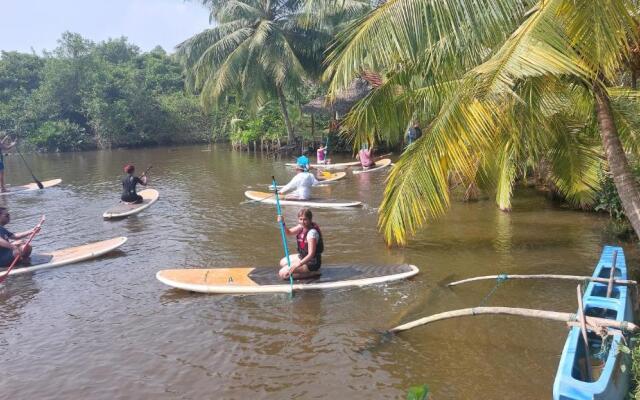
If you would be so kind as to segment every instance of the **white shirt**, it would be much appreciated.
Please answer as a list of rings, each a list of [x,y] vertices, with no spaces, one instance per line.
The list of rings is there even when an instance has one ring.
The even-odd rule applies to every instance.
[[[316,185],[319,183],[313,174],[306,172],[301,172],[295,175],[292,180],[280,190],[281,193],[285,193],[292,190],[297,197],[302,200],[308,200],[311,196],[311,186]]]

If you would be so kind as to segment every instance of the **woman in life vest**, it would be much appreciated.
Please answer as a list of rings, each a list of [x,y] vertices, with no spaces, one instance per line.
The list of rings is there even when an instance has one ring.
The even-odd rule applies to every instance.
[[[289,279],[289,275],[292,274],[294,279],[302,279],[316,276],[320,274],[319,270],[321,266],[321,254],[324,249],[322,236],[319,226],[312,221],[312,212],[307,208],[301,208],[298,213],[298,224],[290,229],[285,226],[285,232],[290,235],[296,235],[297,249],[299,254],[290,256],[291,267],[288,266],[286,257],[281,259],[280,264],[279,276],[283,279]],[[279,214],[278,222],[283,221],[284,226],[283,218]]]

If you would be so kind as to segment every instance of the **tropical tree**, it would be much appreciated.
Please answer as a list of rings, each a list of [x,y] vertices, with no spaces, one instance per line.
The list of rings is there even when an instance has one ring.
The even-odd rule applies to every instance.
[[[287,96],[299,97],[299,90],[305,82],[318,76],[321,70],[324,51],[332,36],[332,28],[342,21],[340,17],[352,16],[356,9],[366,9],[367,3],[361,0],[348,0],[339,7],[318,7],[300,0],[201,0],[211,11],[211,19],[218,25],[194,36],[179,45],[177,54],[187,68],[190,87],[201,93],[205,107],[215,106],[229,94],[243,93],[242,101],[255,110],[272,98],[277,99],[286,128],[289,142],[294,138],[294,129],[287,108]],[[313,18],[316,11],[322,11],[323,18]]]
[[[612,87],[621,69],[627,65],[638,38],[637,0],[389,0],[342,33],[332,48],[327,75],[332,78],[331,89],[337,91],[363,70],[384,72],[386,82],[361,102],[346,119],[354,143],[399,137],[413,117],[428,122],[421,139],[407,148],[389,177],[379,217],[379,225],[389,243],[405,244],[408,236],[429,220],[443,214],[450,204],[449,179],[454,174],[464,181],[492,186],[496,192],[496,201],[502,209],[509,209],[515,179],[533,166],[543,165],[559,191],[578,203],[590,201],[597,186],[596,172],[600,155],[604,155],[627,215],[636,233],[640,233],[640,188],[631,173],[626,153],[638,154],[638,125],[629,110],[637,108],[637,92]]]

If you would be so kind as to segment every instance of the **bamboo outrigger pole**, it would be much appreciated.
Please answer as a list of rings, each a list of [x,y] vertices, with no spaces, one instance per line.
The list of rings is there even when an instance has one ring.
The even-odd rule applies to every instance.
[[[448,319],[467,316],[486,315],[510,315],[545,319],[566,322],[570,325],[576,325],[579,321],[577,314],[531,309],[503,307],[476,307],[472,308],[462,309],[441,313],[426,317],[392,328],[387,332],[394,333],[408,330],[416,327],[443,320]],[[586,315],[585,320],[587,326],[594,330],[598,328],[612,328],[620,330],[624,332],[634,333],[638,331],[639,327],[633,323],[625,321],[619,321],[587,316]]]
[[[551,279],[577,281],[589,281],[609,284],[612,281],[608,278],[601,278],[589,276],[560,275],[554,274],[521,275],[501,274],[499,275],[492,275],[475,277],[453,282],[447,284],[448,287],[455,286],[462,284],[484,280],[492,280],[501,279],[505,280],[510,279]],[[631,280],[614,279],[612,284],[628,286],[637,286],[637,281]]]

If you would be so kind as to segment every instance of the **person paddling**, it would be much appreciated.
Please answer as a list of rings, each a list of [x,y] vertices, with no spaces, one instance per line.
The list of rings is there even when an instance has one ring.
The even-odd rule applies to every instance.
[[[5,143],[9,137],[8,135],[5,135],[3,139],[0,142],[0,192],[6,192],[7,190],[5,186],[4,177],[4,152],[7,151],[15,146],[17,142],[15,141],[9,143]]]
[[[291,267],[288,266],[286,257],[280,260],[280,264],[279,277],[283,279],[289,279],[290,273],[296,279],[303,279],[313,277],[320,275],[319,270],[321,266],[321,255],[324,249],[322,234],[318,225],[312,221],[312,213],[310,209],[306,208],[301,208],[298,213],[298,224],[292,228],[286,228],[282,215],[278,215],[278,222],[282,222],[286,233],[290,235],[296,235],[297,248],[298,254],[290,256]]]
[[[355,159],[359,159],[362,167],[366,169],[367,168],[371,168],[369,167],[375,166],[375,162],[373,160],[374,155],[374,151],[373,147],[369,148],[361,148],[358,153],[358,154]]]
[[[141,177],[134,176],[135,166],[130,164],[124,165],[124,171],[127,175],[122,178],[123,191],[121,196],[121,200],[128,203],[137,204],[142,203],[143,199],[142,196],[138,195],[136,191],[136,185],[139,184],[146,186],[147,184],[147,177],[144,173]]]
[[[319,182],[313,174],[311,174],[305,166],[297,164],[296,167],[297,174],[291,179],[292,180],[279,190],[280,193],[285,193],[293,190],[293,192],[285,196],[285,199],[290,200],[308,200],[311,196],[311,187],[318,184]]]
[[[15,234],[4,227],[10,222],[10,215],[8,210],[4,207],[0,207],[0,268],[6,268],[11,265],[15,257],[20,255],[21,259],[30,257],[32,249],[31,245],[24,243],[18,239],[22,239],[30,235],[40,228],[34,228],[27,231]]]
[[[317,162],[317,164],[330,164],[330,160],[326,158],[327,152],[327,147],[326,145],[318,148],[316,152]]]

